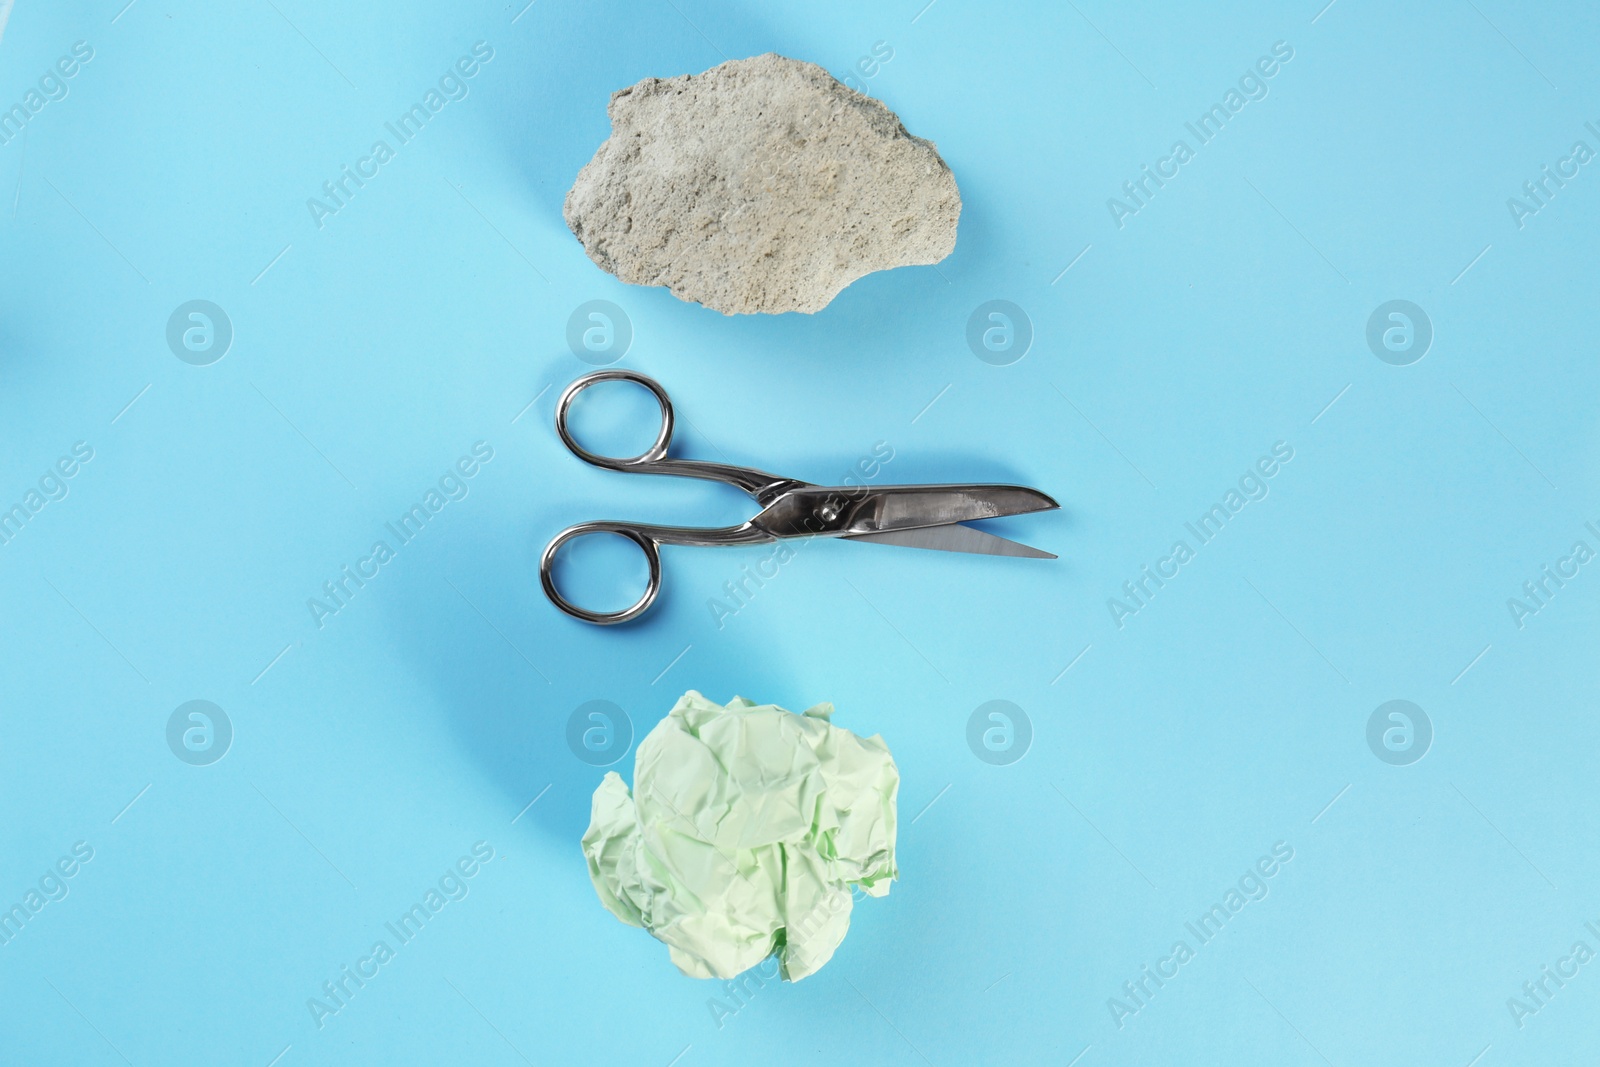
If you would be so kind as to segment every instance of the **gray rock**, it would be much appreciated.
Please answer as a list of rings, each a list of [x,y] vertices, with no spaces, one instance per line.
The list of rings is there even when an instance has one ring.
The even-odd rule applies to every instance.
[[[675,296],[729,314],[820,311],[848,284],[867,273],[904,265],[937,263],[953,250],[961,204],[955,179],[932,142],[911,136],[883,103],[847,88],[817,65],[768,54],[722,64],[702,74],[646,80],[615,93],[609,105],[612,134],[578,176],[565,201],[564,218],[596,264],[630,284],[666,285]]]

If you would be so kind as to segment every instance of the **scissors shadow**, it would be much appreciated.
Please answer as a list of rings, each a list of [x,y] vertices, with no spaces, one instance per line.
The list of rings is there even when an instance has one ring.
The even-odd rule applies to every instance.
[[[775,656],[746,638],[707,630],[686,582],[666,582],[654,613],[617,628],[589,626],[563,616],[542,596],[537,557],[543,546],[527,537],[528,524],[497,523],[495,529],[458,530],[427,578],[410,584],[389,608],[400,652],[442,717],[446,733],[503,797],[505,814],[516,832],[553,837],[581,870],[580,839],[588,823],[591,795],[608,769],[631,783],[637,743],[668,713],[679,695],[691,687],[720,702],[742,694],[758,700],[777,700],[797,687],[785,683]],[[611,702],[624,712],[632,740],[605,766],[583,760],[568,740],[569,720],[580,707],[596,700]]]

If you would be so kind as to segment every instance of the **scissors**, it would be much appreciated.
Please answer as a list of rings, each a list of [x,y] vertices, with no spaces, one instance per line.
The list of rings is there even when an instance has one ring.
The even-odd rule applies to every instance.
[[[952,484],[824,487],[754,469],[717,463],[669,458],[667,454],[674,430],[673,406],[663,387],[649,376],[626,369],[607,369],[581,376],[566,388],[556,404],[555,427],[563,443],[577,458],[600,468],[629,473],[672,475],[712,480],[736,487],[754,498],[763,510],[741,525],[721,528],[694,528],[615,521],[579,522],[559,532],[546,547],[540,561],[540,577],[545,594],[560,611],[590,624],[609,625],[626,622],[644,613],[658,597],[661,580],[660,545],[718,546],[754,545],[792,538],[819,536],[947,551],[1047,559],[1057,556],[962,524],[967,521],[1058,509],[1057,501],[1032,488],[993,484]],[[557,588],[552,573],[557,550],[573,539],[596,533],[618,534],[642,549],[650,569],[647,589],[633,605],[615,612],[594,612],[568,601]],[[571,405],[583,390],[607,381],[628,381],[649,389],[659,406],[663,422],[653,444],[638,456],[617,459],[588,451],[574,439],[567,424]]]

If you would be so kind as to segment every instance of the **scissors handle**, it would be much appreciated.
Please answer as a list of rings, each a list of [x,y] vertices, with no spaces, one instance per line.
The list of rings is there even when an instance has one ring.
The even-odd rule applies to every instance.
[[[615,521],[592,521],[569,526],[554,537],[543,552],[540,562],[540,578],[546,597],[561,611],[582,621],[600,625],[611,625],[628,621],[640,615],[652,605],[659,593],[661,580],[660,545],[665,544],[712,546],[765,543],[775,539],[774,535],[748,522],[736,527],[707,529],[661,526]],[[576,538],[597,533],[611,533],[627,538],[643,551],[648,565],[649,577],[646,591],[633,605],[616,612],[595,612],[572,603],[561,594],[554,581],[553,569],[556,553],[564,544]]]
[[[556,430],[565,446],[576,456],[589,464],[614,471],[685,476],[718,481],[735,486],[755,498],[764,506],[783,491],[800,484],[759,470],[709,462],[671,459],[667,454],[674,430],[674,413],[671,401],[663,387],[653,379],[635,371],[617,368],[598,371],[579,377],[568,386],[558,399],[555,416]],[[639,455],[631,457],[610,457],[589,451],[576,441],[568,426],[570,406],[580,393],[591,386],[608,381],[626,381],[646,387],[656,399],[662,415],[661,427],[653,444]]]

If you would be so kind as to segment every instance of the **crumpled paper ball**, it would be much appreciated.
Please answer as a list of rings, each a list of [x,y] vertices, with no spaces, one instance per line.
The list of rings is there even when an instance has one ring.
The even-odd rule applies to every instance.
[[[685,975],[730,979],[776,953],[783,978],[794,982],[813,973],[830,959],[848,930],[854,886],[875,897],[885,896],[898,873],[894,860],[898,769],[881,737],[864,738],[831,724],[832,704],[820,704],[800,714],[736,697],[724,707],[690,690],[638,745],[632,791],[617,773],[609,771],[593,795],[591,821],[582,843],[592,882],[603,904],[624,923],[642,927],[668,946],[671,960]]]

